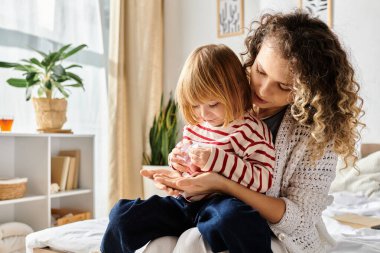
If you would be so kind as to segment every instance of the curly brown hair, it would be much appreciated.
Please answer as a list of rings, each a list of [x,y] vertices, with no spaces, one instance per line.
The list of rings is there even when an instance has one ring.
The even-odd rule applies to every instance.
[[[245,42],[248,51],[243,54],[247,56],[244,65],[248,72],[255,60],[264,41],[269,39],[277,46],[282,57],[289,62],[291,71],[293,75],[293,101],[291,105],[291,111],[294,118],[301,124],[311,128],[311,134],[309,146],[313,151],[313,160],[315,161],[321,158],[327,145],[332,142],[334,151],[345,158],[346,163],[349,156],[353,156],[356,162],[357,156],[355,149],[355,143],[360,137],[358,126],[365,126],[359,119],[364,114],[362,110],[363,100],[358,94],[360,88],[354,76],[354,70],[345,51],[333,31],[323,22],[317,18],[311,17],[307,14],[298,11],[287,14],[264,14],[259,21],[252,23],[251,30]]]

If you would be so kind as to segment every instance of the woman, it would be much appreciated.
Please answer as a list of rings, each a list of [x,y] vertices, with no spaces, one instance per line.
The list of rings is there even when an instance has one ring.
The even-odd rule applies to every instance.
[[[248,36],[246,40],[247,51],[245,65],[249,75],[253,92],[253,100],[258,112],[258,116],[267,123],[275,137],[276,159],[272,188],[265,195],[251,191],[245,187],[214,173],[207,173],[191,178],[180,178],[177,174],[160,171],[142,171],[143,175],[154,179],[160,188],[174,195],[181,191],[191,194],[204,194],[217,192],[235,197],[259,212],[262,217],[266,219],[274,235],[279,239],[289,252],[324,252],[333,242],[326,231],[320,214],[332,200],[328,195],[330,185],[335,176],[335,168],[338,154],[346,159],[350,156],[355,156],[355,143],[359,136],[357,128],[361,124],[358,119],[362,112],[362,100],[358,95],[359,86],[354,78],[354,71],[336,35],[320,20],[299,12],[287,14],[264,15],[253,31]],[[170,156],[171,165],[178,171],[184,171],[185,167],[181,163],[181,149],[175,148]]]

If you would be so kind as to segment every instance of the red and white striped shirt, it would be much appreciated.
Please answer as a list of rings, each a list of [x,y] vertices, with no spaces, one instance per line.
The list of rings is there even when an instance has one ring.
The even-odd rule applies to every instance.
[[[212,151],[210,156],[206,164],[201,171],[211,171],[216,172],[252,190],[259,192],[264,193],[271,187],[272,181],[272,177],[275,161],[275,150],[273,145],[271,132],[264,122],[254,117],[252,113],[246,113],[243,119],[236,120],[232,122],[226,127],[214,127],[205,122],[197,125],[187,125],[184,127],[183,140],[188,140],[199,143],[203,146],[210,147]]]

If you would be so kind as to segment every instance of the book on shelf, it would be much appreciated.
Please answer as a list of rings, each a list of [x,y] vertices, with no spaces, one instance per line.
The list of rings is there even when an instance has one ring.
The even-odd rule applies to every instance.
[[[79,186],[78,187],[80,164],[81,151],[78,149],[76,149],[72,150],[61,150],[59,153],[60,156],[68,156],[74,158],[75,162],[74,164],[73,162],[73,167],[70,167],[70,172],[74,173],[72,174],[68,173],[73,177],[68,176],[73,180],[67,184],[70,188],[71,189],[77,189]]]
[[[71,157],[67,156],[53,156],[51,159],[51,183],[57,183],[59,186],[61,191],[65,191],[67,182],[70,166],[70,161]]]
[[[70,157],[70,162],[68,174],[66,186],[66,190],[70,190],[74,189],[75,172],[76,170],[76,158],[74,157]]]

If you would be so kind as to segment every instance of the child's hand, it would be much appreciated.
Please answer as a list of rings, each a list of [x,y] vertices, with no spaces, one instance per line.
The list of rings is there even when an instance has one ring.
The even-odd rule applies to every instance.
[[[187,164],[185,159],[183,157],[187,156],[187,153],[183,151],[183,146],[186,145],[191,145],[191,142],[186,140],[187,141],[182,141],[178,143],[174,149],[173,149],[169,155],[168,159],[169,163],[170,166],[177,171],[182,172],[187,172],[189,169],[189,164]]]
[[[194,165],[198,167],[202,170],[206,164],[211,154],[211,148],[203,147],[194,147],[190,148],[189,154],[191,161],[192,165]]]

